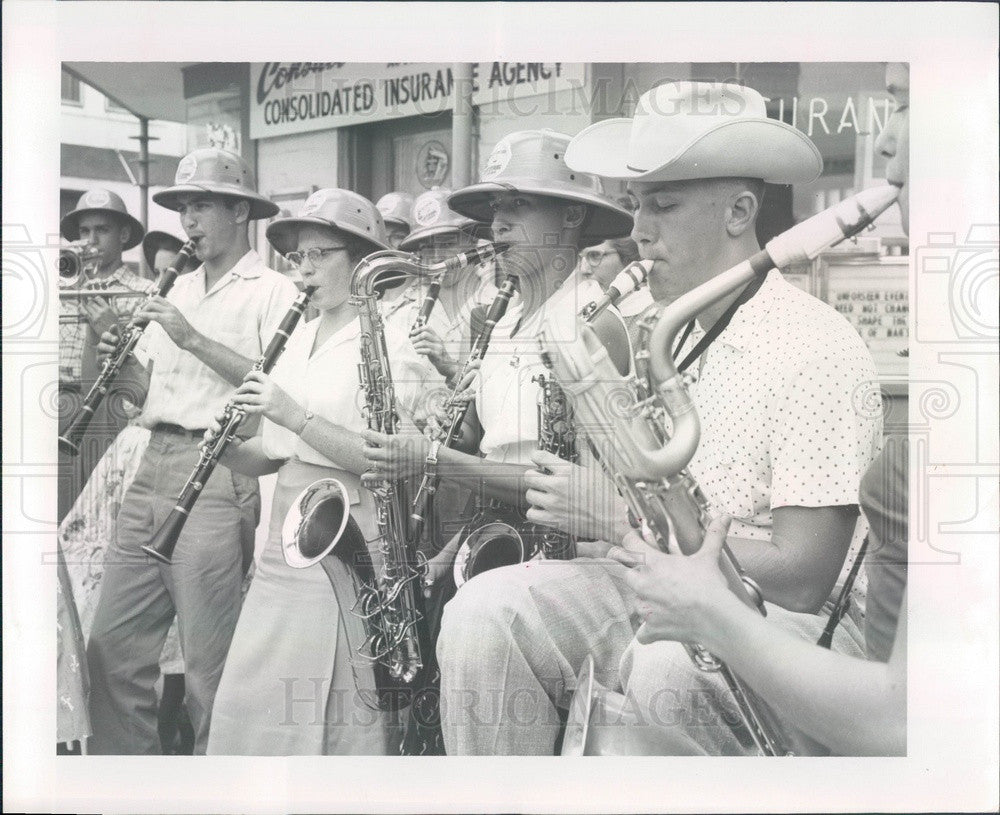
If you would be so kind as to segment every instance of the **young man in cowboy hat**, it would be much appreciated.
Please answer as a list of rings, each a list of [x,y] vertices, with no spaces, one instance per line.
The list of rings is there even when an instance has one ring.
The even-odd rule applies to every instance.
[[[204,147],[182,158],[173,186],[154,195],[154,202],[180,213],[181,225],[202,264],[194,271],[178,278],[167,298],[157,297],[138,314],[150,321],[139,350],[147,365],[132,357],[123,373],[144,397],[142,422],[151,428],[151,438],[118,516],[117,537],[109,549],[102,592],[88,645],[94,753],[158,753],[154,683],[157,673],[157,660],[175,611],[178,617],[185,664],[187,704],[196,733],[195,753],[205,753],[212,703],[239,611],[242,582],[259,515],[260,503],[256,478],[221,472],[207,482],[177,542],[171,565],[158,564],[141,551],[165,520],[199,458],[199,445],[205,430],[272,338],[274,330],[298,293],[292,281],[266,267],[247,242],[249,221],[274,216],[278,207],[257,193],[251,171],[239,155]],[[109,354],[116,337],[106,332],[100,350]]]
[[[524,474],[531,468],[539,437],[539,375],[547,372],[539,354],[537,335],[545,314],[554,309],[579,312],[593,296],[579,291],[568,283],[576,264],[578,247],[627,234],[632,216],[603,193],[599,180],[588,174],[571,172],[562,159],[570,137],[546,129],[512,133],[496,144],[479,183],[453,193],[448,202],[452,210],[478,221],[491,221],[494,240],[512,244],[497,260],[501,274],[515,276],[520,299],[495,329],[468,417],[468,433],[478,442],[483,458],[444,448],[435,450],[443,479],[480,484],[483,496],[517,512],[526,510]],[[450,607],[457,602],[496,575],[497,581],[488,583],[502,593],[503,574],[524,569],[516,566],[487,572],[464,586],[446,610],[437,654],[442,658],[442,693],[446,696],[463,688],[479,688],[478,677],[470,677],[454,655],[463,649],[453,642],[477,636]],[[426,441],[368,433],[366,453],[375,466],[417,477],[429,452]],[[609,311],[595,326],[621,372],[629,369],[628,338],[620,319]],[[608,506],[607,484],[596,467],[588,470],[598,478],[588,487],[593,503]],[[460,541],[455,540],[433,561],[433,573],[438,577],[447,569]],[[448,736],[456,730],[446,707],[445,734],[449,752],[463,752],[465,744]],[[581,459],[587,461],[589,451],[580,449]]]
[[[717,520],[709,530],[703,548],[693,557],[644,551],[644,562],[633,569],[628,582],[635,591],[645,622],[642,642],[664,639],[701,642],[726,662],[789,721],[840,755],[906,755],[906,628],[908,451],[906,437],[892,436],[863,478],[858,501],[871,526],[865,566],[868,574],[865,621],[866,661],[835,654],[793,637],[747,608],[729,591],[718,569],[718,554],[727,532],[728,519]],[[908,232],[908,129],[909,71],[906,64],[890,63],[886,70],[886,86],[897,105],[876,143],[876,151],[887,159],[886,179],[901,189],[898,200],[904,231]]]
[[[82,397],[92,385],[100,370],[96,356],[96,348],[100,335],[119,319],[128,319],[152,288],[151,282],[131,272],[122,262],[122,253],[138,245],[143,238],[143,227],[128,211],[121,198],[109,190],[99,188],[88,191],[81,196],[75,209],[63,218],[60,225],[62,236],[70,241],[82,241],[99,252],[94,268],[88,269],[77,287],[90,292],[113,288],[136,291],[136,297],[119,297],[109,300],[98,295],[60,302],[60,425],[69,422],[78,409]],[[112,391],[96,412],[80,445],[80,454],[73,458],[60,452],[60,476],[58,499],[60,521],[66,515],[94,467],[128,419],[120,391]]]
[[[143,239],[142,244],[143,255],[147,268],[152,274],[154,279],[158,278],[160,274],[172,265],[183,243],[181,239],[167,232],[153,230],[147,233]]]
[[[702,427],[701,445],[690,469],[712,504],[740,518],[729,544],[742,565],[762,587],[775,622],[817,636],[825,619],[816,615],[838,577],[856,526],[858,482],[877,445],[879,423],[856,412],[853,401],[876,372],[861,338],[833,310],[791,286],[773,271],[759,291],[732,315],[730,324],[691,370],[700,378],[694,392]],[[751,741],[734,723],[732,703],[716,679],[696,669],[679,643],[637,644],[632,634],[638,621],[624,566],[596,559],[591,569],[557,566],[528,575],[491,603],[484,589],[468,603],[455,599],[480,641],[468,642],[445,663],[485,665],[461,677],[466,688],[495,672],[500,680],[487,684],[485,697],[500,687],[501,699],[516,702],[516,718],[484,719],[485,709],[470,705],[452,721],[451,736],[461,752],[550,753],[559,728],[556,706],[567,702],[566,691],[575,683],[574,668],[592,651],[601,683],[624,690],[647,721],[675,721],[688,741],[707,753],[743,753]],[[669,302],[758,251],[753,229],[764,183],[811,182],[822,170],[818,151],[801,133],[766,117],[763,100],[755,91],[737,86],[673,82],[641,97],[635,120],[602,121],[577,135],[566,154],[572,169],[628,179],[638,205],[632,234],[643,258],[654,261],[648,288],[655,299]],[[528,476],[535,513],[564,527],[577,512],[564,478],[534,472]],[[681,354],[686,356],[731,304],[725,301],[707,308]],[[836,645],[857,652],[856,642],[840,631]],[[599,557],[607,548],[590,547]]]

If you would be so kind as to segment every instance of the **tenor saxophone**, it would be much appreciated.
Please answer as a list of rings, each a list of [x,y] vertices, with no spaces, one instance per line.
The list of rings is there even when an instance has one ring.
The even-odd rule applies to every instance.
[[[361,480],[374,497],[377,530],[376,557],[371,559],[365,538],[350,515],[346,488],[334,479],[323,479],[307,487],[294,502],[282,529],[282,549],[287,564],[302,569],[320,561],[331,580],[339,605],[353,621],[361,620],[362,644],[352,643],[357,657],[374,673],[375,694],[363,693],[364,701],[375,709],[398,709],[410,703],[421,682],[430,647],[420,581],[427,567],[423,555],[417,551],[418,540],[409,532],[407,482],[366,473]],[[364,258],[353,271],[350,282],[351,304],[357,308],[361,328],[359,376],[364,403],[362,410],[369,428],[389,435],[398,432],[397,404],[376,284],[404,277],[435,278],[461,268],[485,262],[502,250],[487,244],[431,266],[420,265],[415,255],[392,250],[376,252]]]
[[[700,442],[699,420],[682,375],[677,371],[670,350],[681,328],[706,307],[742,289],[756,277],[790,264],[814,259],[821,251],[865,229],[896,200],[899,191],[889,186],[869,189],[811,218],[771,240],[761,252],[663,307],[653,306],[641,320],[641,350],[643,378],[620,376],[596,335],[587,325],[559,323],[554,314],[547,319],[541,336],[546,359],[573,399],[579,425],[600,450],[602,463],[627,502],[635,519],[644,519],[660,549],[666,550],[672,535],[682,553],[691,554],[700,547],[709,518],[707,501],[686,468]],[[718,673],[732,693],[748,732],[762,755],[789,755],[816,750],[815,743],[787,730],[772,710],[722,662],[697,644],[685,644],[697,668]],[[764,612],[761,591],[742,571],[726,545],[719,562],[729,586],[745,604]],[[669,436],[665,428],[668,417],[672,426]]]

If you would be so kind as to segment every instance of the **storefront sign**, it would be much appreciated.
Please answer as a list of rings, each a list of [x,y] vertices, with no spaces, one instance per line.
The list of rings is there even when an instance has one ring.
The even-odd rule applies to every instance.
[[[364,63],[254,63],[251,68],[250,111],[250,136],[255,139],[345,126],[450,110],[453,102],[454,78],[450,65],[415,63],[374,64]],[[567,90],[579,90],[584,87],[585,65],[578,63],[520,63],[489,62],[473,64],[472,91],[473,105],[482,105]]]
[[[882,377],[905,375],[907,366],[909,299],[908,265],[905,258],[874,259],[869,262],[831,260],[825,267],[826,301],[853,325],[867,345]]]

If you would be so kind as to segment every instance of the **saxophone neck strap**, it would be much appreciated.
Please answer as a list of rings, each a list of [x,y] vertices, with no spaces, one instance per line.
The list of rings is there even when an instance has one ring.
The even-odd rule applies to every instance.
[[[725,329],[740,306],[746,303],[754,296],[764,283],[766,276],[759,274],[745,287],[738,298],[730,305],[719,319],[705,334],[691,351],[677,367],[678,372],[683,372],[696,361]],[[675,351],[675,355],[682,347],[693,329],[695,321],[692,319],[686,327]]]

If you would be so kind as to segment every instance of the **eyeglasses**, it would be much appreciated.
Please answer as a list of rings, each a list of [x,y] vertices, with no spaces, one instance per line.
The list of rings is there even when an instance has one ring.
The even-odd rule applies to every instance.
[[[618,254],[615,250],[600,251],[602,250],[592,249],[581,253],[585,261],[592,266],[598,266],[606,257]]]
[[[292,251],[285,254],[285,259],[296,266],[301,266],[306,259],[314,266],[324,259],[330,254],[337,251],[347,251],[347,247],[343,246],[336,247],[314,247],[304,251]]]

